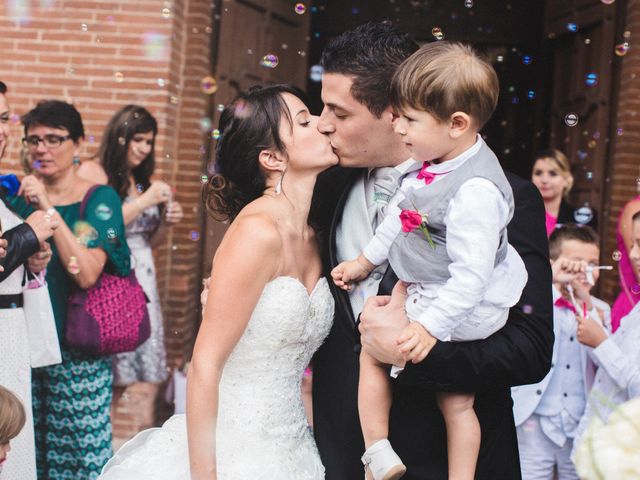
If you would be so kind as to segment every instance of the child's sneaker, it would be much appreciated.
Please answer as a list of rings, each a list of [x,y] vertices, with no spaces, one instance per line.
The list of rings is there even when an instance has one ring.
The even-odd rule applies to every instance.
[[[372,476],[374,480],[396,480],[402,477],[406,472],[406,467],[402,462],[400,458],[395,452],[387,439],[382,439],[370,446],[365,452],[361,459],[365,467],[365,471],[368,470]]]

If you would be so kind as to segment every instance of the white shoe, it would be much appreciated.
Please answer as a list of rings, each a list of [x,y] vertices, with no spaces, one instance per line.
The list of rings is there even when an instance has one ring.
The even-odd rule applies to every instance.
[[[387,439],[383,439],[376,442],[367,449],[361,459],[365,467],[365,471],[369,470],[374,480],[395,480],[399,479],[405,474],[407,469],[393,449],[390,443]]]

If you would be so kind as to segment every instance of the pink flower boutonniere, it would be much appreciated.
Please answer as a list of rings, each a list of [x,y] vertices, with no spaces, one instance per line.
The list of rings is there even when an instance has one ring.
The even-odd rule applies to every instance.
[[[431,248],[435,249],[435,245],[428,229],[428,218],[427,214],[423,214],[416,210],[401,210],[400,217],[403,232],[408,233],[418,228],[423,233]]]

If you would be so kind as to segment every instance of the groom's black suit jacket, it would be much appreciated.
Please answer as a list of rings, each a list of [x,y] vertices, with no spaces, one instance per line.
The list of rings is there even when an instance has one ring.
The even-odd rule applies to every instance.
[[[518,251],[526,266],[529,278],[519,303],[511,309],[506,326],[486,340],[458,343],[438,342],[424,361],[416,365],[409,364],[394,383],[394,397],[390,420],[390,440],[408,468],[406,480],[443,480],[447,478],[447,452],[444,422],[435,399],[435,391],[476,392],[474,407],[481,425],[482,437],[476,480],[516,480],[521,478],[516,435],[509,386],[539,382],[550,369],[553,340],[551,278],[543,203],[537,189],[530,182],[507,173],[515,198],[514,216],[508,227],[509,242]],[[364,477],[360,457],[364,450],[357,409],[357,394],[360,342],[348,295],[330,282],[336,302],[334,323],[327,339],[314,357],[313,398],[315,436],[328,480],[359,480]],[[335,238],[348,192],[363,170],[347,170],[337,167],[322,175],[316,187],[312,217],[323,238],[323,260],[326,275],[337,264]],[[380,294],[388,294],[395,283],[395,274],[389,269],[380,283]]]

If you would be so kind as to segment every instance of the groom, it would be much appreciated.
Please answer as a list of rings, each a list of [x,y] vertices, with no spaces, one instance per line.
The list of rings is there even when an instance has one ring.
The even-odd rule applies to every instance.
[[[476,478],[484,480],[513,480],[521,477],[509,386],[539,382],[549,370],[553,340],[550,284],[551,278],[544,222],[544,206],[533,184],[507,173],[514,194],[515,214],[508,228],[509,241],[520,254],[528,270],[529,280],[518,305],[511,309],[506,327],[485,340],[461,343],[434,342],[426,360],[416,365],[409,364],[395,381],[393,406],[390,421],[390,440],[408,468],[405,480],[447,479],[447,447],[444,423],[435,399],[435,391],[476,392],[475,409],[483,432]],[[340,161],[340,167],[328,171],[318,182],[313,212],[324,236],[323,253],[327,275],[339,261],[356,257],[373,234],[376,212],[373,200],[377,167],[398,166],[411,156],[393,130],[392,115],[387,93],[391,78],[397,66],[418,48],[415,43],[388,23],[363,25],[334,39],[323,51],[322,99],[325,105],[318,128],[328,135]],[[404,297],[401,288],[396,288],[391,299],[374,295],[389,295],[397,279],[386,265],[377,268],[349,294],[331,284],[336,303],[334,324],[328,338],[314,357],[313,394],[315,436],[328,480],[356,480],[364,478],[360,460],[364,447],[357,410],[357,389],[361,343],[376,358],[387,363],[399,363],[395,340],[408,321],[404,312]]]

